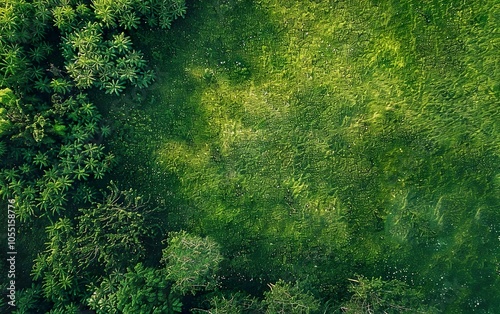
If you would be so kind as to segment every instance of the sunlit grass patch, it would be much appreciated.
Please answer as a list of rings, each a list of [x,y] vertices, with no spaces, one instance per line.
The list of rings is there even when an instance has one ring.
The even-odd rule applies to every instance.
[[[472,272],[458,258],[464,258],[489,275],[484,287],[498,292],[491,271],[480,259],[496,262],[494,250],[486,250],[496,244],[497,222],[499,141],[498,122],[498,58],[494,52],[497,35],[494,24],[498,7],[491,3],[469,7],[458,1],[445,2],[347,1],[313,2],[268,0],[264,1],[215,1],[198,4],[186,20],[190,33],[173,29],[168,38],[175,50],[168,60],[159,60],[160,78],[153,91],[156,99],[143,109],[151,118],[156,132],[139,132],[137,136],[151,143],[151,158],[160,171],[174,178],[185,207],[172,206],[171,213],[189,208],[189,220],[184,223],[192,231],[211,236],[220,242],[229,258],[227,271],[263,278],[261,283],[279,276],[313,282],[330,292],[355,271],[370,275],[411,280],[432,290],[433,297],[440,299],[439,290],[452,281],[468,286]],[[469,290],[467,294],[450,296],[447,302],[461,303],[476,292]],[[158,49],[166,49],[164,39],[157,35]],[[439,267],[428,269],[424,261],[431,260]],[[475,250],[488,253],[473,258]],[[451,265],[465,272],[451,271]],[[448,273],[435,280],[440,271]]]

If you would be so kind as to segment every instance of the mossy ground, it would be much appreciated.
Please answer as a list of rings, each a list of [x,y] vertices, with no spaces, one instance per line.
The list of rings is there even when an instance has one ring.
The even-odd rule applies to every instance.
[[[227,284],[258,289],[279,279],[304,281],[325,299],[344,293],[348,278],[357,274],[401,279],[423,287],[432,300],[451,313],[498,309],[499,273],[500,117],[499,107],[500,71],[498,54],[500,7],[495,1],[315,1],[210,1],[190,1],[187,16],[167,32],[152,32],[136,36],[158,70],[158,82],[144,94],[130,93],[120,105],[111,106],[108,115],[118,123],[111,146],[122,162],[113,176],[123,184],[134,186],[165,208],[166,229],[183,229],[215,238],[224,248]]]

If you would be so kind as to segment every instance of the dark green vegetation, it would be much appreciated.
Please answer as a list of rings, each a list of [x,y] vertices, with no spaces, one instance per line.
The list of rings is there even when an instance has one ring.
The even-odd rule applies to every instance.
[[[181,1],[8,1],[1,6],[1,83],[0,108],[1,192],[4,199],[15,197],[19,222],[19,270],[31,269],[31,278],[19,271],[18,313],[76,313],[81,309],[93,309],[100,313],[367,313],[500,313],[500,181],[499,44],[500,6],[494,1],[340,1],[214,0],[189,2],[186,18],[175,22],[169,32],[148,27],[170,28],[170,21],[186,12]],[[154,64],[157,81],[152,84]]]

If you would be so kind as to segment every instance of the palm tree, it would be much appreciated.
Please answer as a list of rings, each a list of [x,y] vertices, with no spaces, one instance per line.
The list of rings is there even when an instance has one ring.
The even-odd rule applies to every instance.
[[[126,56],[125,60],[128,60],[129,63],[139,69],[141,69],[147,64],[143,57],[143,54],[139,51],[133,50]]]
[[[50,199],[52,209],[53,211],[57,211],[58,214],[62,208],[63,210],[65,205],[67,201],[66,194],[59,191],[62,187],[55,187],[51,195],[51,201]]]
[[[87,143],[89,144],[85,144],[84,147],[83,154],[87,155],[91,157],[100,158],[103,156],[103,146],[95,144],[96,143]]]
[[[146,18],[146,22],[148,26],[152,28],[157,26],[158,25],[158,21],[157,17],[153,14],[149,14]]]
[[[19,166],[19,168],[20,172],[24,174],[28,174],[32,172],[33,169],[32,168],[29,164],[25,163],[23,165]]]
[[[124,83],[117,79],[112,79],[111,81],[107,82],[104,83],[105,93],[108,94],[115,94],[118,96],[125,88],[123,85],[123,84]]]
[[[72,87],[71,83],[65,79],[61,78],[54,78],[56,79],[52,79],[50,83],[50,87],[52,88],[55,93],[65,94],[70,92]]]
[[[185,0],[173,0],[170,6],[170,12],[176,17],[184,17],[186,13],[186,9]]]
[[[111,5],[113,5],[108,2],[110,1],[100,0],[94,0],[92,3],[93,9],[94,7],[94,12],[97,18],[100,19],[102,24],[109,28],[112,28],[116,26],[115,17],[115,13],[112,9]]]
[[[79,30],[72,32],[67,37],[63,37],[63,41],[64,45],[69,46],[74,52],[78,52],[81,54],[90,52],[98,50],[99,46],[102,42],[102,32],[101,28],[98,23],[94,22],[88,22],[86,26]]]
[[[46,77],[45,77],[38,79],[34,84],[35,89],[36,89],[42,92],[49,93],[50,93],[51,89],[50,88],[50,82],[48,78]]]
[[[77,62],[70,61],[68,62],[66,62],[64,67],[65,67],[66,72],[73,78],[75,78],[78,74],[79,68],[76,63]]]
[[[24,180],[20,179],[16,179],[18,180],[13,180],[8,186],[9,188],[17,194],[21,194],[21,192],[25,184]]]
[[[74,49],[67,38],[63,37],[62,39],[61,50],[61,54],[64,60],[70,60],[74,58],[75,57],[75,53]]]
[[[137,29],[140,23],[140,18],[131,11],[127,11],[122,14],[119,20],[120,26],[127,30],[136,29]]]
[[[105,82],[111,81],[113,77],[113,73],[115,70],[115,65],[111,62],[107,62],[104,66],[102,70],[98,72],[99,78],[94,85],[98,86],[101,90],[105,88]]]
[[[114,164],[116,160],[115,159],[115,158],[114,154],[110,153],[106,155],[104,160],[105,164],[109,166],[110,165]]]
[[[30,42],[33,38],[33,34],[32,31],[30,31],[26,25],[22,25],[20,28],[19,26],[16,33],[16,37],[15,41],[19,43],[26,44]]]
[[[51,13],[48,7],[45,3],[46,2],[38,1],[33,1],[33,6],[35,10],[35,21],[38,21],[46,26],[47,22],[51,19]]]
[[[45,274],[43,280],[43,285],[42,283],[44,297],[50,300],[53,296],[57,296],[59,294],[59,290],[57,287],[57,281],[54,275],[55,274]]]
[[[55,166],[52,167],[46,170],[44,170],[44,173],[43,178],[44,182],[53,182],[57,180],[57,179],[60,175],[59,171]]]
[[[72,97],[67,98],[64,101],[61,105],[62,106],[64,111],[73,113],[74,112],[77,116],[80,106],[80,102],[78,99],[78,94],[76,100]],[[75,121],[78,121],[78,119],[75,119],[71,118]]]
[[[74,172],[74,169],[75,163],[72,157],[68,155],[68,156],[63,157],[60,162],[60,164],[62,167],[63,168],[62,173],[65,174],[69,174]]]
[[[45,256],[42,254],[38,253],[36,258],[33,261],[33,265],[31,273],[31,275],[34,280],[38,280],[42,278],[47,267],[47,262]]]
[[[138,78],[137,71],[136,69],[130,66],[127,66],[127,67],[121,70],[120,73],[120,79],[124,80],[128,80],[131,82],[133,82]]]
[[[82,183],[84,184],[79,184],[75,193],[74,197],[77,201],[78,202],[82,202],[91,203],[95,200],[96,196],[96,192],[95,191],[92,187],[87,185],[88,184]]]
[[[0,60],[1,71],[5,73],[4,75],[15,75],[18,70],[24,67],[22,64],[26,62],[25,61],[22,56],[22,49],[18,44],[13,44],[5,47],[5,51],[1,53],[2,57]]]
[[[89,139],[92,135],[88,133],[84,126],[80,124],[79,124],[71,128],[73,129],[73,135],[75,142],[79,143],[83,143]]]
[[[64,191],[68,191],[72,186],[72,183],[75,182],[71,179],[70,179],[68,175],[64,175],[57,178],[58,183],[62,186],[62,190]]]
[[[23,191],[23,196],[25,200],[30,201],[30,202],[35,200],[36,193],[36,189],[31,185],[27,185],[25,189]]]
[[[92,157],[85,159],[85,164],[84,168],[90,169],[88,170],[92,172],[95,170],[98,165],[98,160]]]
[[[89,50],[87,46],[89,44],[87,38],[83,34],[83,30],[75,31],[69,34],[68,37],[62,37],[63,45],[63,50],[69,53],[63,53],[63,57],[67,60],[71,60],[74,55],[78,52],[87,51]]]
[[[87,95],[81,92],[77,94],[76,97],[76,101],[80,103],[86,101],[87,99]]]
[[[37,67],[30,68],[31,72],[30,74],[31,78],[36,79],[40,79],[44,77],[46,71],[41,67],[39,66],[35,66]]]
[[[94,83],[95,79],[94,75],[93,74],[90,70],[87,70],[83,71],[79,71],[77,75],[72,77],[75,81],[75,86],[79,88],[84,89],[89,88]]]
[[[19,175],[17,170],[13,168],[9,169],[5,169],[3,172],[3,174],[6,180],[11,182],[17,179],[19,179]]]
[[[37,62],[40,62],[44,60],[46,56],[41,46],[37,46],[33,48],[30,48],[29,53],[29,57],[30,55],[31,59]]]
[[[35,153],[33,149],[24,149],[23,148],[22,153],[23,160],[30,163],[33,159],[36,154]]]
[[[87,179],[89,175],[84,167],[78,166],[78,168],[74,170],[74,178],[78,180],[85,180]]]
[[[127,67],[127,64],[130,63],[130,59],[124,56],[125,57],[121,57],[117,59],[116,60],[116,65],[115,67],[119,69],[123,69],[123,68]]]
[[[130,39],[127,35],[126,37],[123,32],[117,35],[113,35],[113,38],[111,42],[111,49],[115,50],[119,53],[122,54],[128,52],[130,49],[132,44]]]
[[[20,202],[17,207],[17,216],[20,222],[26,222],[30,220],[35,214],[35,210],[36,208],[34,202],[20,201]],[[15,305],[18,306],[20,305]]]
[[[2,39],[10,41],[14,39],[17,27],[17,22],[18,16],[17,16],[12,5],[3,5],[2,8],[2,19],[0,25],[0,34]]]
[[[98,130],[98,126],[96,122],[87,122],[84,127],[86,132],[90,135],[91,135],[95,134]]]
[[[95,179],[102,179],[104,176],[106,172],[105,168],[101,165],[98,165],[95,169],[93,174]]]
[[[61,274],[60,278],[59,279],[59,284],[64,290],[68,290],[71,289],[74,284],[73,280],[73,276],[70,274]],[[78,311],[78,308],[77,309]]]
[[[63,240],[62,239],[58,239],[61,233],[62,234],[69,233],[73,228],[72,224],[69,218],[59,218],[59,220],[53,224],[47,227],[46,228],[47,234],[51,240],[55,239],[59,240]],[[52,241],[52,245],[60,241]]]
[[[78,4],[77,5],[75,10],[76,12],[79,16],[88,16],[92,14],[92,10],[84,4],[82,3]]]
[[[88,116],[88,120],[87,122],[91,123],[95,123],[100,124],[98,123],[102,120],[102,116],[100,112],[99,111],[95,111],[92,116]]]
[[[101,133],[103,137],[106,137],[110,135],[111,133],[111,129],[110,127],[106,125],[102,125],[101,128]]]
[[[56,6],[52,11],[52,13],[54,21],[54,25],[58,28],[63,32],[69,32],[73,29],[73,25],[75,21],[76,15],[75,11],[74,10],[71,6],[65,5],[63,6]]]
[[[153,71],[151,70],[147,70],[149,71],[146,71],[136,79],[133,83],[134,86],[141,88],[146,88],[150,85],[151,85],[154,80],[155,76]]]
[[[105,52],[93,55],[92,55],[90,67],[93,72],[98,72],[103,71],[106,66],[107,63],[109,63],[109,60],[115,58],[115,54],[114,51],[110,50],[106,50]]]
[[[59,157],[64,156],[70,156],[72,154],[73,150],[74,149],[72,145],[66,144],[62,145],[61,144],[58,155]]]
[[[55,179],[47,181],[46,182],[44,188],[46,190],[48,190],[49,199],[53,204],[54,196],[54,195],[60,193],[62,190],[62,184],[57,182],[57,178],[55,178]]]
[[[67,116],[70,119],[74,122],[78,122],[80,117],[79,115],[79,111],[76,109],[71,109],[73,110],[68,110],[70,111]]]
[[[159,24],[161,28],[166,29],[170,29],[172,21],[173,21],[174,17],[172,13],[168,11],[161,11],[159,15]]]
[[[150,1],[138,1],[137,6],[137,10],[143,15],[149,15],[148,13],[152,12],[151,11],[151,5]]]
[[[82,150],[83,146],[83,144],[77,141],[73,142],[71,145],[73,149],[73,153],[72,155],[75,160],[77,160],[78,154],[80,154]],[[81,125],[76,125],[74,128],[75,131],[79,126],[81,129]]]
[[[53,50],[53,46],[47,42],[45,41],[38,44],[38,47],[41,47],[42,50],[44,55],[47,56],[51,54]]]
[[[44,167],[48,166],[49,162],[49,160],[48,156],[46,152],[38,152],[35,156],[33,160],[33,164],[37,165],[41,169]]]
[[[84,115],[91,116],[96,113],[97,109],[97,108],[93,103],[89,102],[84,102],[80,107],[80,109],[79,109]]]

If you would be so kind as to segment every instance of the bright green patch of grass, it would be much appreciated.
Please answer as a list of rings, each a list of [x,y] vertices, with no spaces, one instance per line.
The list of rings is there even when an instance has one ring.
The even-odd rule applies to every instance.
[[[212,1],[191,4],[189,15],[168,33],[150,33],[141,40],[158,67],[159,80],[148,94],[112,112],[129,130],[113,145],[124,160],[117,176],[132,181],[145,193],[149,193],[165,204],[172,226],[214,237],[224,247],[227,274],[244,282],[263,285],[278,279],[303,280],[325,298],[344,292],[346,280],[355,273],[407,280],[425,288],[430,298],[451,313],[494,308],[500,291],[498,275],[499,170],[500,140],[498,41],[499,6],[493,1],[467,3],[456,1],[313,1]]]

